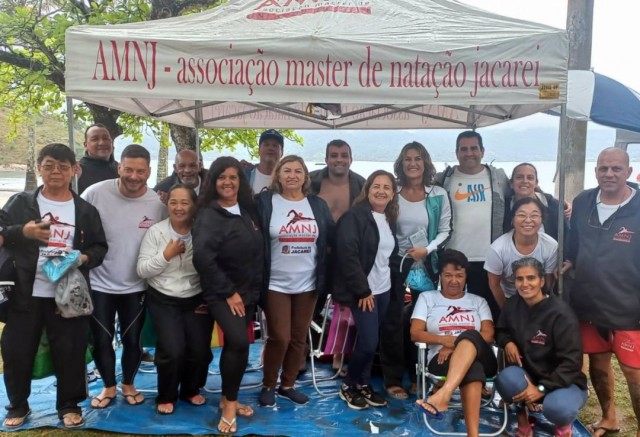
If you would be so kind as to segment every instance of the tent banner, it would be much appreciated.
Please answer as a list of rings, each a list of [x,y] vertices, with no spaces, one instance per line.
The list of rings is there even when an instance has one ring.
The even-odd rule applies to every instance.
[[[513,23],[498,32],[488,18],[486,29],[474,36],[472,26],[445,19],[447,33],[440,37],[442,23],[436,22],[437,16],[424,18],[414,26],[409,26],[401,8],[383,8],[388,3],[362,0],[290,1],[263,0],[259,1],[233,1],[210,12],[167,20],[116,26],[76,26],[66,32],[67,90],[70,96],[122,96],[142,98],[259,102],[322,102],[396,104],[460,104],[543,103],[563,100],[566,96],[567,37],[564,31],[544,29],[526,32]],[[451,12],[439,6],[439,2],[424,2],[436,4],[428,12],[444,14]],[[416,3],[417,16],[423,7]],[[492,40],[487,34],[497,34]]]

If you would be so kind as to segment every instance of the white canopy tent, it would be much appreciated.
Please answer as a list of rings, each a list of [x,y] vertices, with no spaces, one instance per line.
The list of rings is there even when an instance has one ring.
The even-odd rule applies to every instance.
[[[66,90],[69,97],[181,125],[192,127],[330,129],[478,128],[529,115],[566,102],[568,39],[565,31],[530,22],[503,17],[450,0],[233,0],[210,11],[171,19],[112,26],[74,26],[66,32]]]

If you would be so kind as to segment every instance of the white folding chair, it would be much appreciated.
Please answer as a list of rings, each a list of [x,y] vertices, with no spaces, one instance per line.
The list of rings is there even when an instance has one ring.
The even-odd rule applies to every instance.
[[[445,381],[446,377],[431,374],[427,368],[427,357],[428,345],[424,343],[416,343],[418,350],[418,362],[416,366],[417,382],[417,390],[418,396],[422,399],[427,399],[427,385],[431,386]],[[496,437],[504,432],[508,423],[508,407],[505,402],[500,402],[496,397],[496,392],[493,378],[488,378],[487,383],[491,389],[491,396],[487,398],[483,398],[481,402],[481,411],[487,411],[501,415],[501,418],[494,431],[482,433],[478,434],[482,437]],[[466,436],[467,432],[442,431],[434,428],[430,422],[428,414],[422,412],[423,420],[427,428],[434,434],[442,436]],[[450,408],[462,408],[461,402],[456,400],[449,403]],[[497,352],[497,347],[493,350]]]

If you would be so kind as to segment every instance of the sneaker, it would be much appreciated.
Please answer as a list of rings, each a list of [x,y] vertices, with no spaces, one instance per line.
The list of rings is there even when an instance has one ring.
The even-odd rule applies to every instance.
[[[367,404],[376,407],[382,407],[387,405],[387,401],[384,397],[377,393],[369,385],[365,385],[359,388],[359,392],[364,399]]]
[[[362,410],[369,407],[367,402],[362,395],[360,391],[355,387],[350,387],[342,383],[339,394],[339,397],[346,402],[348,407],[352,409],[358,410]]]
[[[154,355],[149,352],[148,350],[144,349],[143,350],[141,357],[141,364],[146,365],[154,365]]]
[[[263,387],[259,395],[259,405],[263,407],[271,407],[275,406],[276,402],[275,397],[275,392],[274,388]]]
[[[302,405],[308,403],[309,399],[306,395],[298,391],[293,388],[288,389],[284,389],[280,386],[277,391],[278,396],[282,397],[289,400],[294,403]]]

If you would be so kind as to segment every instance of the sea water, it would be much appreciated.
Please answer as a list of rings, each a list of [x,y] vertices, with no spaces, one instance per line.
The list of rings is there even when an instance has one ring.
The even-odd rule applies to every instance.
[[[554,193],[557,166],[555,161],[535,161],[531,163],[537,168],[538,174],[539,184],[543,191],[550,193]],[[0,171],[0,191],[23,191],[25,182],[25,173],[13,171]],[[376,170],[381,169],[393,173],[393,162],[365,161],[354,161],[351,167],[352,170],[364,177],[366,177]],[[595,176],[595,162],[587,162],[585,166],[585,188],[595,187],[597,183]],[[509,178],[513,169],[520,162],[494,162],[491,164],[496,167],[504,169]],[[157,160],[151,160],[152,173],[147,184],[152,187],[156,184],[156,178]],[[630,180],[635,181],[640,177],[640,162],[632,162],[631,165],[634,169]],[[325,166],[324,162],[314,162],[308,161],[307,165],[310,171],[321,169]],[[434,164],[437,171],[441,171],[445,169],[447,165],[455,165],[454,161],[450,163],[438,162]],[[212,161],[205,161],[204,165],[208,168]]]

